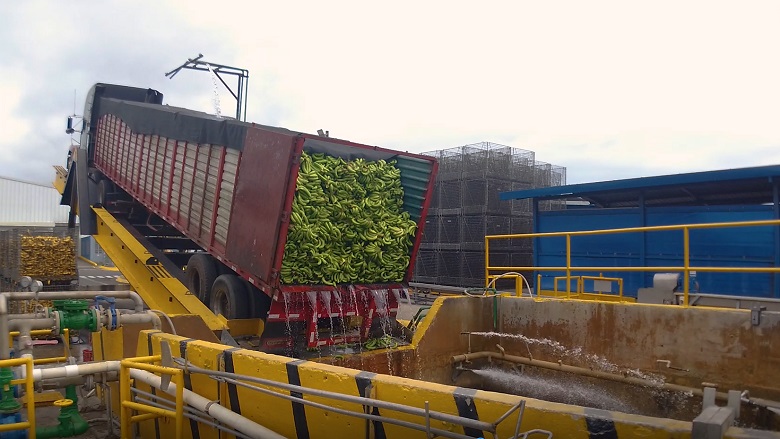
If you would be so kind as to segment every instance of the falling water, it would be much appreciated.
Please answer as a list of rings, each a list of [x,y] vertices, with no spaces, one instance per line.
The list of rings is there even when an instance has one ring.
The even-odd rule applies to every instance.
[[[294,343],[295,343],[292,331],[290,319],[290,312],[289,308],[290,292],[283,292],[282,294],[284,306],[285,313],[286,333],[288,340],[291,340],[290,346],[288,348],[288,355],[293,357],[295,346],[294,348]]]
[[[289,306],[290,292],[283,292],[283,298],[285,313],[286,326],[286,330],[288,337],[292,337],[292,332],[290,320]]]
[[[218,78],[216,74],[212,68],[210,64],[206,63],[209,72],[213,83],[213,102],[215,115],[218,117],[222,117],[221,112],[221,106],[219,92]]]
[[[380,289],[378,290],[371,290],[374,300],[376,306],[377,314],[380,320],[380,326],[383,333],[383,339],[387,338],[391,335],[390,332],[392,322],[390,314],[388,298],[388,289]],[[390,375],[394,375],[392,363],[393,356],[390,348],[386,348],[385,351],[387,356],[388,366],[388,372]]]
[[[592,369],[612,373],[620,373],[625,375],[643,379],[649,382],[651,385],[660,387],[666,381],[662,375],[645,373],[637,369],[626,368],[622,368],[603,357],[597,355],[584,352],[582,347],[569,348],[557,341],[546,338],[538,338],[528,337],[521,334],[514,334],[494,332],[472,332],[471,335],[489,337],[508,338],[523,341],[527,346],[536,345],[551,349],[554,354],[565,357],[577,359],[583,361]]]
[[[350,301],[350,305],[353,309],[358,310],[357,297],[357,291],[351,284],[348,288],[348,292]],[[362,339],[362,334],[361,329],[358,329],[359,333],[358,342],[358,352],[362,352],[363,348]],[[364,360],[364,355],[359,355],[361,365],[361,369],[365,368]],[[364,298],[365,300],[365,295],[361,294]]]
[[[313,318],[315,323],[314,326],[314,342],[317,353],[318,358],[321,358],[321,348],[319,345],[319,339],[318,322],[317,309],[318,291],[309,291],[305,294],[307,294],[309,300],[309,304],[312,309]],[[311,335],[307,335],[308,338]],[[307,337],[307,343],[309,340]]]
[[[331,301],[332,293],[331,291],[322,291],[321,294],[329,321],[330,331],[330,337],[333,338],[334,334],[334,325],[333,321]]]
[[[603,387],[572,377],[564,382],[559,378],[554,378],[508,371],[496,368],[489,368],[480,370],[472,370],[475,374],[485,379],[488,390],[514,394],[522,396],[556,402],[631,413],[636,412],[636,408],[632,404],[613,394]]]
[[[345,346],[347,343],[347,316],[344,315],[344,311],[342,299],[341,292],[337,291],[334,291],[333,296],[337,306],[338,310],[338,314],[341,320],[341,326],[343,339]]]

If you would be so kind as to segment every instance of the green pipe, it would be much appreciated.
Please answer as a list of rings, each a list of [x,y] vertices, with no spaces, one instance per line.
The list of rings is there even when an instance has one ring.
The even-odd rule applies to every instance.
[[[0,399],[0,413],[5,414],[16,413],[20,411],[22,407],[20,403],[13,397],[13,387],[9,384],[14,378],[13,371],[10,367],[0,368],[0,389],[2,389],[2,396]]]
[[[75,386],[71,385],[66,387],[66,400],[73,402],[68,405],[61,406],[60,413],[58,417],[59,424],[55,426],[49,426],[39,427],[35,430],[37,438],[42,439],[63,438],[76,436],[84,433],[90,428],[87,422],[78,412],[78,399]]]

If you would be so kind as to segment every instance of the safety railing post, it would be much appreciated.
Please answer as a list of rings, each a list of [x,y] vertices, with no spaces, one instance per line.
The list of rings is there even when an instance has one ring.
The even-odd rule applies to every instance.
[[[566,234],[566,283],[567,283],[566,287],[567,299],[571,298],[570,294],[571,290],[570,282],[571,280],[571,234]]]
[[[124,432],[129,432],[132,424],[149,420],[159,417],[174,418],[175,438],[179,439],[183,437],[184,401],[184,371],[180,369],[152,364],[161,361],[161,355],[150,356],[125,359],[120,362],[120,389],[121,407],[120,418],[122,429],[122,438],[130,437]],[[140,403],[132,400],[132,391],[130,387],[131,369],[140,370],[155,374],[169,374],[176,387],[175,398],[175,411]],[[132,411],[142,412],[143,413],[132,417]]]
[[[684,256],[683,254],[684,263],[683,268],[684,266],[683,291],[683,303],[684,307],[689,307],[689,291],[690,287],[689,283],[690,269],[690,260],[689,245],[690,243],[689,228],[684,226],[683,231],[683,236]]]
[[[130,433],[131,427],[131,409],[124,403],[130,400],[131,396],[129,370],[123,363],[120,363],[120,434],[122,439],[130,439],[131,435]]]
[[[541,289],[541,283],[542,275],[540,272],[537,276],[536,289],[536,297],[538,298],[540,297]]]
[[[489,275],[490,271],[489,266],[490,268],[489,261],[489,244],[490,238],[486,234],[485,239],[485,285],[486,289],[488,287],[490,282]]]
[[[184,381],[183,372],[175,375],[176,391],[176,414],[175,423],[176,435],[176,439],[179,439],[183,437],[184,402]]]

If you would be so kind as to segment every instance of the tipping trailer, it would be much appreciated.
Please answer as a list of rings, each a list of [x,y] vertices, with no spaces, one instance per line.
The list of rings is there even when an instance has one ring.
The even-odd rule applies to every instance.
[[[164,96],[155,90],[96,83],[86,99],[81,146],[73,152],[62,201],[76,208],[83,234],[96,234],[97,220],[91,207],[104,207],[143,244],[152,257],[216,313],[228,319],[262,318],[264,322],[262,350],[278,351],[290,348],[294,341],[290,334],[306,336],[303,343],[307,348],[366,340],[381,321],[394,320],[400,298],[405,294],[421,239],[437,165],[434,158],[245,122],[161,104]],[[280,275],[303,152],[340,158],[346,161],[392,161],[400,172],[403,200],[401,209],[418,225],[408,250],[408,262],[402,278],[387,282],[289,285],[283,283]]]

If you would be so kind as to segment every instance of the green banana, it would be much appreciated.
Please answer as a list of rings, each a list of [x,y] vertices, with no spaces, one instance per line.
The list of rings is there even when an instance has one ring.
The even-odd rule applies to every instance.
[[[384,283],[402,281],[409,266],[411,246],[417,231],[417,225],[403,208],[404,191],[400,181],[401,171],[395,165],[395,161],[381,161],[374,162],[358,159],[347,161],[321,153],[309,154],[304,152],[301,157],[295,196],[290,217],[290,223],[280,275],[283,284],[318,284],[333,285],[343,283]]]

